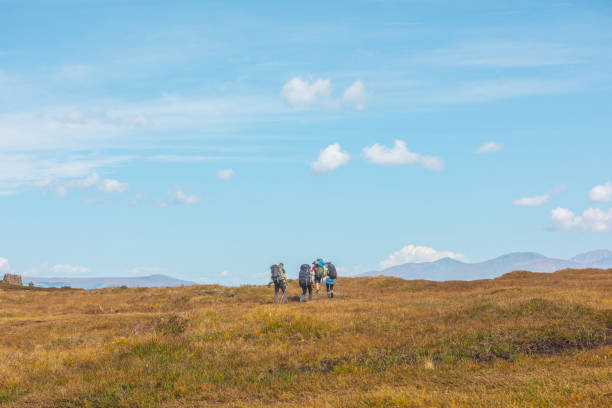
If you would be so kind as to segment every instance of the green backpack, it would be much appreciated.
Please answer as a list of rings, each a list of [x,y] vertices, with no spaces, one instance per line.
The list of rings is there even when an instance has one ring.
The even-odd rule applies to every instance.
[[[324,275],[324,268],[318,265],[315,268],[315,273],[317,278],[322,278]]]

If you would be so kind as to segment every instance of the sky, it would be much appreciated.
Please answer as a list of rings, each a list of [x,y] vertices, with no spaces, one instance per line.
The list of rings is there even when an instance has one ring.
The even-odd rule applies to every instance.
[[[592,249],[612,249],[612,3],[603,0],[529,1],[376,0],[291,2],[27,0],[0,0],[0,271],[35,276],[136,276],[160,273],[203,283],[268,283],[270,264],[284,262],[291,277],[297,275],[299,265],[320,257],[336,263],[342,275],[351,275],[407,262],[430,261],[445,257],[474,262],[517,251],[533,251],[562,259]]]

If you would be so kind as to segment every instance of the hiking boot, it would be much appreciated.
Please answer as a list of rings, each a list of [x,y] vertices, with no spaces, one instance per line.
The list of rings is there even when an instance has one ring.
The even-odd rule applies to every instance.
[[[332,290],[331,295],[330,297],[333,298],[333,292]]]

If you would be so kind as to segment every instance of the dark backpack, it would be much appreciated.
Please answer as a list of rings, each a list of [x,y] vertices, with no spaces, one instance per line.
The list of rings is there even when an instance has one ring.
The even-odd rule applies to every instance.
[[[337,279],[337,272],[335,267],[333,264],[329,263],[328,266],[328,277],[332,279]]]
[[[270,266],[271,272],[271,279],[274,283],[278,283],[281,279],[281,274],[279,265],[275,265],[277,264]]]
[[[302,264],[300,268],[299,275],[299,282],[300,286],[304,287],[305,286],[309,286],[312,284],[311,280],[310,269],[310,265],[306,264]]]

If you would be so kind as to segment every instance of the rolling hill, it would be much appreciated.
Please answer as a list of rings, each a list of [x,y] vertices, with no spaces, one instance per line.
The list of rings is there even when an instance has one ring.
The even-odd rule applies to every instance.
[[[493,278],[515,270],[521,270],[535,272],[549,272],[569,268],[579,269],[590,268],[612,268],[612,251],[606,250],[597,250],[577,255],[567,260],[552,258],[533,252],[520,252],[508,254],[482,262],[474,263],[463,262],[449,258],[445,258],[432,262],[406,263],[378,271],[373,271],[362,274],[359,276],[392,276],[410,280],[415,279],[423,279],[440,281],[451,280],[471,280]]]
[[[75,288],[90,289],[95,289],[124,286],[131,287],[166,287],[187,286],[197,284],[194,282],[181,280],[164,275],[157,274],[155,275],[136,277],[95,277],[89,278],[67,277],[56,277],[52,278],[23,276],[24,285],[32,281],[36,287],[62,287],[67,286]]]
[[[253,407],[257,408],[328,407],[352,408],[369,407],[557,407],[596,408],[612,406],[612,372],[612,270],[581,269],[547,273],[513,272],[492,280],[442,282],[409,281],[391,277],[340,278],[338,297],[317,296],[309,303],[299,303],[300,288],[295,280],[289,282],[287,304],[273,304],[273,289],[265,286],[227,287],[212,285],[154,288],[110,288],[88,291],[81,290],[0,285],[0,406],[8,408],[109,407],[154,408]]]

